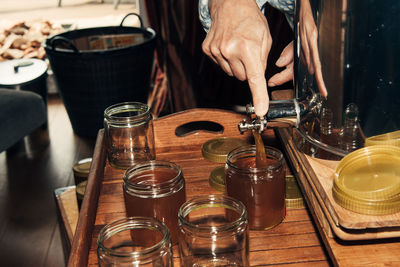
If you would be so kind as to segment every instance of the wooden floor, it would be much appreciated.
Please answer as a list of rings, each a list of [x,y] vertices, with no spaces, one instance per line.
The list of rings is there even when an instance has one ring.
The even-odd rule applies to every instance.
[[[57,95],[49,96],[48,105],[48,127],[50,138],[50,144],[43,151],[32,157],[4,152],[0,154],[0,266],[41,266],[46,267],[65,266],[65,256],[63,252],[62,237],[60,230],[56,204],[54,196],[54,189],[74,184],[72,167],[78,160],[92,156],[95,140],[86,139],[74,135],[70,122],[62,102]]]

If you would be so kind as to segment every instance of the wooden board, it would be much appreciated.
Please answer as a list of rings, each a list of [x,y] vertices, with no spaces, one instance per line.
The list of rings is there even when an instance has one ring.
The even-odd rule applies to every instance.
[[[359,240],[374,239],[396,237],[400,237],[400,212],[395,214],[380,216],[365,215],[356,213],[346,209],[337,204],[332,195],[333,178],[334,172],[339,161],[326,160],[313,158],[296,150],[296,161],[300,164],[302,169],[309,170],[306,174],[312,189],[318,201],[317,205],[323,211],[332,231],[340,238],[344,240]],[[296,147],[290,137],[286,137],[284,142]],[[287,130],[282,131],[285,136],[290,134]]]
[[[67,187],[60,188],[55,190],[55,195],[63,224],[66,232],[69,245],[70,246],[72,242],[75,233],[78,220],[79,212],[76,191],[76,186],[71,186]]]
[[[394,234],[388,229],[382,228],[351,230],[346,229],[337,225],[327,209],[327,198],[323,198],[320,193],[322,189],[314,184],[316,173],[333,172],[336,163],[318,160],[311,160],[311,165],[308,157],[297,149],[293,141],[291,129],[278,129],[278,136],[280,137],[287,155],[290,160],[294,174],[297,178],[318,229],[334,264],[342,266],[400,266],[400,238],[386,238]],[[318,171],[313,171],[316,166]],[[316,161],[323,166],[317,165]]]
[[[154,123],[157,159],[172,161],[181,165],[185,179],[187,200],[196,195],[221,194],[209,186],[208,180],[209,174],[213,169],[221,164],[211,162],[204,159],[201,153],[201,144],[212,138],[224,136],[241,138],[251,140],[248,135],[240,135],[237,128],[237,124],[243,117],[238,114],[226,111],[209,109],[195,109],[157,119]],[[80,213],[77,230],[73,242],[68,266],[97,266],[96,241],[98,233],[103,226],[117,219],[125,217],[125,210],[122,192],[122,179],[123,171],[112,168],[106,160],[104,146],[104,134],[101,129],[98,136],[87,188]],[[301,266],[329,266],[329,261],[306,207],[297,209],[288,209],[284,221],[276,227],[267,231],[250,231],[250,262],[252,266],[258,265]],[[183,124],[195,121],[212,121],[223,125],[223,132],[215,133],[200,131],[181,137],[175,135],[176,128]],[[264,142],[269,145],[279,145],[272,130],[267,130],[263,136]],[[180,266],[178,250],[176,244],[173,248],[175,266]]]
[[[313,158],[306,155],[306,159],[316,174],[311,176],[316,187],[321,196],[322,200],[328,211],[335,225],[348,229],[361,230],[370,230],[375,232],[377,238],[382,237],[384,238],[389,237],[400,237],[400,212],[388,215],[376,216],[359,214],[346,209],[337,204],[332,195],[332,189],[334,176],[334,172],[339,161],[331,161]]]

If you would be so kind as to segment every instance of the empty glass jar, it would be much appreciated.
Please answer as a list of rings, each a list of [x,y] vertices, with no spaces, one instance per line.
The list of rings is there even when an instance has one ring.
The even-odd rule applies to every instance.
[[[119,266],[124,267],[144,267],[163,266],[167,267],[172,266],[172,252],[169,231],[165,224],[153,218],[139,217],[131,217],[122,219],[111,223],[105,226],[99,233],[97,243],[98,247],[97,251],[99,266],[104,267],[115,267]]]
[[[246,209],[240,201],[224,195],[208,195],[194,198],[182,205],[178,213],[179,223],[179,245],[181,260],[181,266],[249,266],[248,253],[249,253],[248,242],[248,226]]]
[[[149,107],[145,104],[137,102],[126,102],[109,106],[104,112],[104,117],[105,137],[108,159],[110,164],[114,167],[125,169],[132,165],[135,161],[155,159],[155,150],[152,117]]]

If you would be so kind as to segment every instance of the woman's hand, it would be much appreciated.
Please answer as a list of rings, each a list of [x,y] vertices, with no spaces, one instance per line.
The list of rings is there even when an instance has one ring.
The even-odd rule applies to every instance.
[[[315,74],[316,81],[320,92],[323,97],[327,97],[327,90],[323,79],[320,60],[318,50],[318,32],[312,15],[311,8],[308,0],[301,0],[301,4],[299,16],[299,30],[301,42],[301,60],[307,67],[309,74]],[[294,60],[293,42],[291,42],[283,51],[275,64],[279,67],[285,67],[285,70],[273,76],[269,79],[268,84],[271,87],[282,84],[293,79],[293,58]]]
[[[251,91],[256,115],[263,116],[268,112],[269,100],[265,77],[265,73],[268,55],[271,47],[272,41],[267,21],[254,0],[237,0],[233,1],[219,0],[210,0],[209,7],[212,23],[211,27],[202,45],[203,51],[229,75],[234,76],[242,81],[247,80]]]
[[[300,12],[299,16],[300,28],[299,28],[301,43],[301,47],[303,59],[307,67],[310,74],[315,74],[316,81],[320,92],[323,97],[327,97],[327,90],[323,79],[318,49],[318,31],[314,21],[309,0],[301,0]]]

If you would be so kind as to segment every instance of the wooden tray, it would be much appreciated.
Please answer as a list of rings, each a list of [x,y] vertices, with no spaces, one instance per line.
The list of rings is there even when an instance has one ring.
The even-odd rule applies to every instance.
[[[361,230],[357,232],[366,234],[359,234],[360,237],[367,236],[375,238],[400,237],[400,212],[388,215],[376,216],[359,214],[343,208],[335,202],[332,193],[332,189],[335,169],[339,162],[337,161],[331,161],[312,158],[309,156],[305,156],[306,159],[311,167],[314,171],[315,175],[311,176],[324,205],[325,205],[330,217],[332,218],[332,222],[337,226],[349,230]],[[374,231],[373,235],[368,231]]]
[[[351,266],[400,266],[400,238],[398,238],[398,214],[387,216],[374,216],[360,215],[344,209],[337,205],[334,201],[330,192],[331,186],[332,174],[338,162],[314,159],[307,156],[296,148],[292,135],[292,129],[282,128],[278,130],[278,135],[284,145],[284,148],[292,166],[292,170],[297,178],[313,217],[332,260],[336,265]]]
[[[209,186],[209,174],[213,169],[221,164],[209,162],[202,157],[201,150],[201,145],[209,139],[223,136],[249,139],[249,135],[240,135],[237,128],[237,123],[242,120],[242,116],[232,112],[210,109],[194,109],[153,120],[154,124],[157,158],[175,162],[182,167],[186,183],[187,200],[196,195],[221,194]],[[95,149],[86,192],[82,205],[77,228],[72,245],[68,266],[97,266],[96,241],[98,233],[103,226],[117,219],[125,217],[125,210],[122,192],[122,179],[123,171],[112,168],[107,161],[104,145],[104,134],[101,129],[98,136]],[[329,261],[306,208],[288,209],[284,221],[274,228],[267,231],[250,231],[250,262],[252,266],[258,265],[301,266],[329,266]],[[215,122],[223,126],[223,132],[209,132],[199,131],[183,137],[176,137],[175,130],[182,125],[194,121],[210,121]],[[264,132],[263,139],[266,144],[275,146],[279,145],[272,129]],[[177,246],[174,246],[174,266],[180,266]]]

